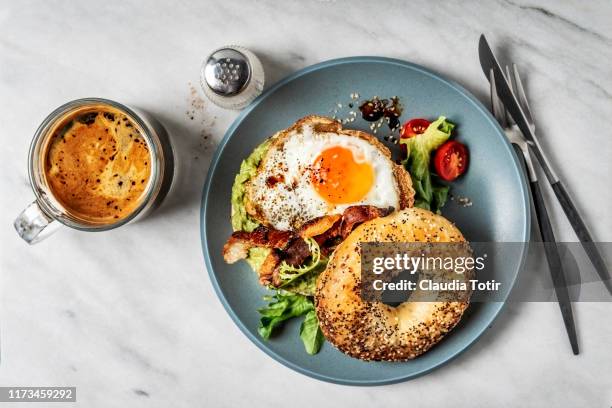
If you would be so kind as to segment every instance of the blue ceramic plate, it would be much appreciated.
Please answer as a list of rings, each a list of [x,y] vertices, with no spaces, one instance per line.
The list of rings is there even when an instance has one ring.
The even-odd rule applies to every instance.
[[[529,240],[530,219],[525,181],[514,152],[494,119],[480,102],[462,87],[424,68],[404,61],[377,57],[352,57],[324,62],[304,69],[279,82],[254,101],[236,120],[227,132],[214,156],[203,192],[201,212],[202,246],[210,278],[221,301],[229,314],[246,336],[271,357],[294,370],[321,380],[350,385],[378,385],[403,381],[423,374],[447,362],[470,346],[487,328],[499,313],[504,303],[488,303],[472,304],[461,322],[447,337],[425,354],[414,360],[400,363],[366,362],[348,357],[326,342],[318,355],[310,356],[305,352],[298,334],[300,319],[294,319],[269,341],[265,343],[257,334],[258,317],[257,309],[265,304],[261,297],[268,292],[258,284],[256,275],[245,262],[227,266],[222,257],[222,246],[231,233],[229,216],[231,188],[241,162],[263,140],[277,131],[286,128],[301,117],[312,114],[328,115],[341,102],[345,107],[352,93],[357,92],[361,98],[399,96],[405,108],[402,120],[417,117],[433,118],[444,115],[457,124],[457,138],[469,146],[471,161],[467,174],[453,185],[453,194],[472,198],[473,206],[464,208],[451,203],[444,209],[444,215],[456,223],[469,241],[525,242]],[[517,259],[500,264],[497,272],[504,276],[506,282],[513,282],[525,260],[522,253]],[[368,123],[358,118],[350,127],[368,131]]]

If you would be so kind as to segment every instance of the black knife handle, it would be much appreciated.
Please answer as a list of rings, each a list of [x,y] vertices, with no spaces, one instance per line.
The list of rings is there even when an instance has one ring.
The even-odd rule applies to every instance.
[[[548,213],[538,181],[530,182],[532,196],[544,247],[556,295],[573,352],[575,355],[579,354],[579,350],[577,336],[569,294],[565,274],[553,230]]]
[[[585,251],[607,289],[612,295],[612,281],[608,270],[604,260],[600,253],[579,213],[561,181],[551,184],[551,185],[562,207],[576,234],[584,247]]]

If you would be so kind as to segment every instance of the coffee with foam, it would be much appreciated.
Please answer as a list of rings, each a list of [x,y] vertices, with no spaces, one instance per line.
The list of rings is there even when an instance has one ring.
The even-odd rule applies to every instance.
[[[51,131],[51,136],[44,151],[44,177],[53,195],[71,216],[89,223],[104,224],[112,224],[130,215],[141,203],[146,191],[151,174],[152,159],[149,147],[142,135],[143,130],[125,113],[111,106],[101,105],[89,107],[85,110],[74,113],[60,121]]]

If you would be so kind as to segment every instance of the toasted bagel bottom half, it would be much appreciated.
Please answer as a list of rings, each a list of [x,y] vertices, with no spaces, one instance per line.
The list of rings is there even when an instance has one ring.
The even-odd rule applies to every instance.
[[[466,243],[463,235],[450,221],[429,211],[418,208],[411,208],[396,212],[388,216],[369,221],[359,226],[336,248],[324,272],[318,277],[315,298],[316,310],[320,325],[326,339],[341,351],[352,357],[364,360],[402,361],[414,358],[424,353],[442,339],[460,320],[469,303],[469,292],[462,297],[466,301],[432,301],[422,302],[410,300],[393,307],[381,302],[367,302],[361,296],[361,266],[360,243],[371,242],[449,242]],[[465,280],[473,278],[473,270],[465,274]]]

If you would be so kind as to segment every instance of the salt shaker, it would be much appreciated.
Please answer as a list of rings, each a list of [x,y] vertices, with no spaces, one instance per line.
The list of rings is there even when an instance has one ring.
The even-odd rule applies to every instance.
[[[262,64],[256,55],[246,48],[239,46],[226,46],[215,50],[205,59],[201,69],[201,85],[206,96],[215,104],[223,108],[239,110],[245,107],[262,92],[265,78]]]

